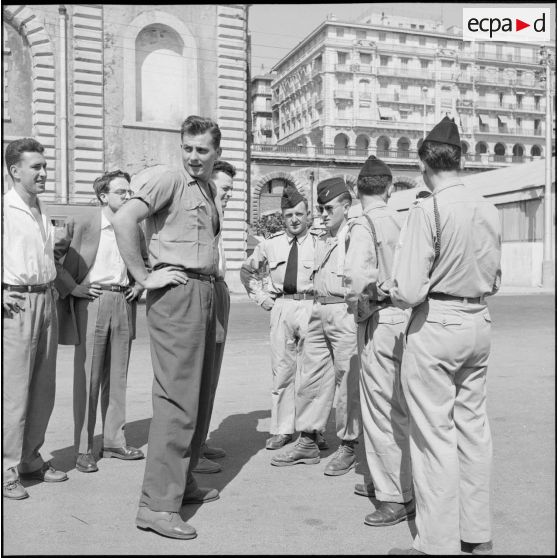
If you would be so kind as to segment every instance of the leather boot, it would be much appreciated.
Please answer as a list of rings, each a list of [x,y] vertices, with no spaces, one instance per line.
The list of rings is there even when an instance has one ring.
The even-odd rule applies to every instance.
[[[275,466],[291,466],[299,463],[304,464],[317,464],[320,460],[320,451],[315,441],[315,436],[311,438],[301,435],[292,449],[282,454],[272,457],[271,464]]]
[[[356,459],[354,449],[354,442],[343,441],[327,465],[323,473],[328,476],[337,476],[345,474],[355,467]]]
[[[394,525],[412,518],[415,516],[415,504],[412,500],[404,504],[392,502],[381,502],[373,513],[367,515],[365,519],[365,524],[377,527]]]

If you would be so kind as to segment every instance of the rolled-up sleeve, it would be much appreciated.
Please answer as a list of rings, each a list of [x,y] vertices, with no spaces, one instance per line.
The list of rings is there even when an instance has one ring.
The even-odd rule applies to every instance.
[[[180,177],[177,175],[177,171],[167,170],[161,174],[150,179],[132,196],[132,199],[138,199],[144,202],[148,207],[148,215],[151,216],[169,204],[172,200],[177,185],[180,181]]]

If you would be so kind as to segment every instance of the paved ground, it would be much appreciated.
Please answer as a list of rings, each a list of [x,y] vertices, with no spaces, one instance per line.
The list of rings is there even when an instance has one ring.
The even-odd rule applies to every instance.
[[[202,506],[193,506],[183,517],[198,529],[198,539],[180,542],[136,529],[134,522],[145,461],[129,462],[101,459],[98,474],[81,474],[74,469],[72,445],[72,349],[60,348],[56,405],[47,434],[46,448],[52,451],[55,466],[69,472],[69,481],[57,485],[43,483],[27,485],[31,497],[24,501],[3,501],[3,550],[5,555],[134,554],[385,554],[391,547],[409,547],[414,533],[414,522],[376,530],[363,524],[364,516],[373,510],[373,501],[352,494],[353,484],[362,480],[365,468],[361,449],[358,469],[338,478],[322,475],[325,459],[319,465],[276,468],[269,465],[272,452],[263,449],[270,420],[268,315],[251,303],[237,302],[232,305],[231,325],[220,385],[217,393],[210,442],[227,450],[229,456],[221,461],[225,471],[215,475],[198,475],[200,484],[221,489],[221,500]],[[489,302],[494,324],[493,347],[489,377],[489,410],[494,440],[493,518],[495,547],[498,554],[535,555],[556,554],[555,419],[555,298],[549,295],[520,296],[497,296]],[[128,396],[128,442],[145,450],[151,411],[151,368],[143,308],[130,364]],[[324,454],[328,457],[336,447],[332,423],[326,436],[332,448]],[[100,450],[101,438],[96,436],[96,451]]]

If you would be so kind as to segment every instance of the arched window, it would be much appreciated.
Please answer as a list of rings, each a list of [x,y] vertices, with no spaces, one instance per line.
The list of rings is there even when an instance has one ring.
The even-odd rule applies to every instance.
[[[487,144],[484,142],[478,142],[476,145],[475,150],[477,154],[483,154],[487,153]]]
[[[506,148],[504,144],[500,143],[497,143],[494,147],[494,160],[497,161],[504,161],[505,159]]]
[[[343,155],[347,154],[348,142],[348,137],[343,134],[338,134],[334,140],[334,153],[337,155]]]
[[[533,156],[540,157],[542,154],[542,150],[540,146],[538,145],[533,145],[531,148],[530,152],[531,156]]]
[[[461,141],[461,151],[462,155],[464,155],[468,153],[469,147],[467,143],[463,141]]]
[[[389,157],[390,141],[388,137],[384,136],[380,136],[376,142],[377,150],[377,157]]]
[[[512,151],[513,161],[519,162],[523,160],[524,152],[524,147],[520,144],[515,144],[513,147]]]
[[[180,123],[186,115],[188,104],[187,93],[183,87],[185,78],[182,57],[184,46],[182,40],[175,31],[166,25],[155,24],[146,27],[141,30],[136,39],[136,120],[143,122],[159,122]]]
[[[126,26],[123,37],[124,72],[130,78],[123,81],[124,109],[124,122],[142,127],[167,127],[175,130],[187,115],[198,113],[199,102],[198,81],[198,53],[195,38],[186,25],[181,19],[162,10],[149,10],[141,13]]]
[[[356,139],[355,145],[356,147],[357,152],[357,156],[366,156],[368,151],[369,144],[369,140],[367,136],[363,135],[359,135]]]
[[[407,137],[403,137],[398,140],[397,147],[397,157],[400,158],[408,158],[410,155],[409,151],[410,147],[410,141]]]

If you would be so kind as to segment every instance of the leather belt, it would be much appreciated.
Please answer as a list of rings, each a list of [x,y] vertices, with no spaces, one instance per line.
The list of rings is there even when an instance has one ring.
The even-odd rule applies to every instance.
[[[333,295],[327,296],[321,296],[317,295],[313,297],[315,302],[319,302],[321,304],[329,304],[344,303],[345,301],[344,297],[334,296]]]
[[[102,285],[93,283],[90,287],[97,288],[98,288],[105,291],[122,292],[126,292],[128,290],[129,286],[124,286],[116,284]]]
[[[53,286],[53,282],[43,284],[27,285],[12,285],[3,283],[1,287],[9,291],[16,292],[27,292],[31,293],[38,292],[44,292]]]
[[[478,297],[461,297],[453,295],[444,294],[444,293],[433,292],[429,293],[428,297],[435,300],[448,301],[459,301],[465,303],[471,303],[476,304],[484,302],[484,296]]]
[[[311,293],[294,293],[292,294],[281,294],[277,295],[278,299],[280,297],[288,299],[297,300],[313,300],[315,296]]]
[[[184,272],[186,276],[190,278],[199,280],[213,283],[217,280],[215,276],[211,275],[203,274],[195,272],[188,270],[183,267],[179,265],[173,264],[160,264],[154,267],[155,270],[166,267],[175,267],[180,268],[180,271]]]

